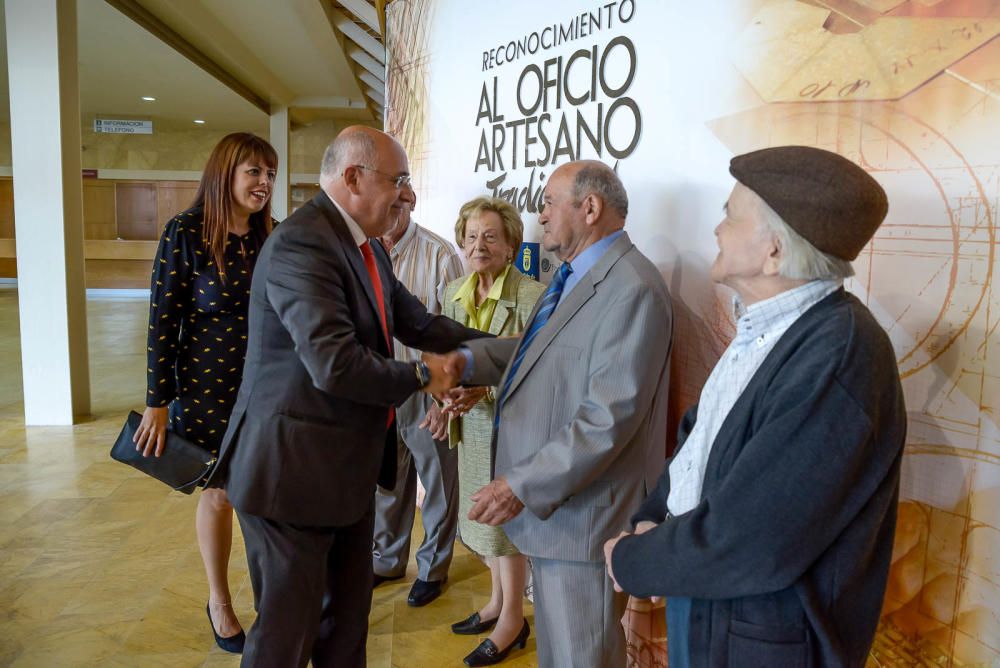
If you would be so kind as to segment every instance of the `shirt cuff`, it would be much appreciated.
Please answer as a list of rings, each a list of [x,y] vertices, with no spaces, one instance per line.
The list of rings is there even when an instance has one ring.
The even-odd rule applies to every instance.
[[[462,354],[465,359],[465,365],[460,380],[462,384],[468,383],[472,376],[475,370],[473,355],[471,350],[464,346],[459,346],[457,350]]]

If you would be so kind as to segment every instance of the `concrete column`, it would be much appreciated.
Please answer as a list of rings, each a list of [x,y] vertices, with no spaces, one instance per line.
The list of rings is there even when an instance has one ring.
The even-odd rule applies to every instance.
[[[69,425],[90,411],[90,399],[82,218],[81,135],[78,83],[76,0],[6,0],[5,6],[10,105],[19,308],[25,418],[26,425]]]
[[[290,133],[289,112],[288,106],[273,107],[270,117],[270,142],[277,152],[279,163],[271,203],[272,216],[280,222],[290,214],[290,158],[289,137]]]

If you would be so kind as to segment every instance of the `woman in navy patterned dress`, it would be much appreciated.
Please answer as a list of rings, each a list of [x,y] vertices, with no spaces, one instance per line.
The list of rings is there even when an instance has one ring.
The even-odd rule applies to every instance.
[[[217,454],[240,385],[247,344],[247,319],[252,272],[259,250],[271,230],[270,201],[277,165],[277,154],[266,141],[249,133],[235,133],[222,138],[208,159],[193,206],[173,218],[165,226],[154,261],[149,322],[146,407],[135,441],[145,456],[162,453],[167,425],[178,435]],[[196,517],[198,541],[209,584],[208,614],[218,645],[230,652],[242,651],[245,635],[232,609],[227,573],[232,541],[232,508],[223,489],[206,489],[201,492]]]

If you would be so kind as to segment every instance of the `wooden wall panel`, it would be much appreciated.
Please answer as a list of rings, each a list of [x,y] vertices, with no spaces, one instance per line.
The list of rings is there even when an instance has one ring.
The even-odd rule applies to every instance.
[[[159,224],[157,218],[157,187],[155,183],[134,183],[120,182],[115,185],[115,198],[116,202],[118,237],[127,240],[153,240],[159,238]]]
[[[86,264],[86,288],[139,288],[148,289],[150,285],[152,263],[148,261],[130,260],[97,260],[87,259]]]
[[[86,239],[84,243],[85,259],[110,260],[140,260],[152,264],[158,245],[158,240],[146,240],[142,241],[126,240],[102,240]],[[3,242],[0,242],[0,255],[3,255]]]
[[[83,179],[84,239],[112,240],[119,238],[129,240],[158,240],[163,226],[173,215],[190,207],[198,188],[198,182],[178,181],[127,181]],[[0,177],[0,239],[14,239],[14,218],[13,185],[11,177]]]
[[[2,178],[0,181],[0,238],[14,238],[14,215],[13,184],[11,178]]]
[[[116,223],[115,185],[113,181],[87,179],[83,181],[83,205],[84,239],[116,239],[118,235]]]
[[[173,215],[190,207],[198,187],[198,182],[84,179],[82,185],[87,288],[148,288],[152,257],[163,226]],[[0,177],[0,239],[14,239],[13,187],[11,177]],[[0,278],[15,278],[17,274],[12,241],[6,241],[0,253]],[[152,242],[138,245],[135,241]]]
[[[189,182],[173,181],[171,182],[159,182],[157,190],[157,203],[158,235],[167,221],[180,212],[190,208],[197,192],[198,182]]]
[[[99,260],[87,259],[85,263],[86,288],[109,288],[150,289],[151,262],[135,260]],[[0,258],[0,278],[17,278],[16,261],[12,258]]]

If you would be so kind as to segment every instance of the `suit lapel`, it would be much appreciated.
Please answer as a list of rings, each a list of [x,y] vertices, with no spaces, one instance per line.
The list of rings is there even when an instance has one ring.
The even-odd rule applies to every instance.
[[[502,302],[498,301],[488,330],[490,334],[499,335],[510,317],[512,310],[509,306]]]
[[[499,335],[515,312],[516,306],[516,295],[523,275],[516,268],[511,267],[505,280],[502,293],[497,302],[495,309],[488,331],[494,335]]]
[[[316,195],[312,201],[324,215],[330,224],[341,243],[344,253],[351,268],[366,297],[375,319],[375,323],[380,326],[380,317],[374,291],[370,277],[359,247],[356,243],[345,221],[337,208],[326,193],[322,191]],[[386,281],[384,277],[384,272],[380,270],[380,276],[383,286],[383,297],[387,315],[387,325],[389,321],[389,301],[385,295]],[[373,243],[373,250],[378,258],[379,253]],[[380,341],[385,337],[379,336]],[[380,264],[377,260],[376,267]]]
[[[627,234],[623,233],[621,237],[615,241],[593,267],[582,277],[569,294],[564,297],[545,325],[538,333],[528,349],[508,391],[508,398],[518,387],[544,352],[575,315],[596,293],[596,287],[603,280],[614,265],[633,245]],[[533,320],[538,309],[537,303],[528,322]]]
[[[558,306],[546,324],[537,334],[529,347],[508,391],[508,397],[513,393],[557,335],[570,320],[595,293],[594,285],[588,272]]]

